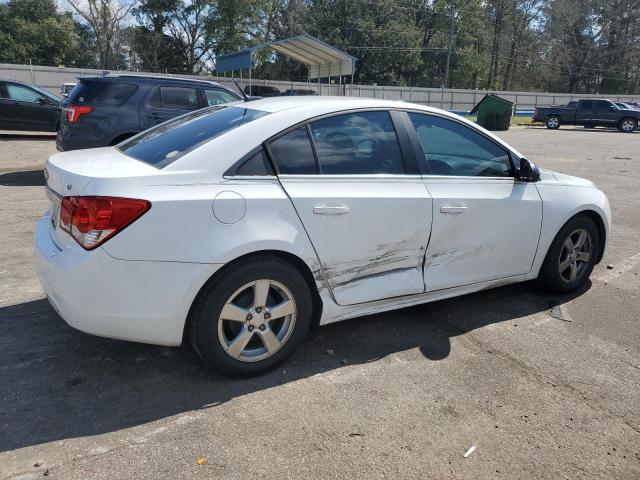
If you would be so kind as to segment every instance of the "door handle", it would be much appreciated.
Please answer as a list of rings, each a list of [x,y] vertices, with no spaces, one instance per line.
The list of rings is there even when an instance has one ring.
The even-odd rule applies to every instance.
[[[444,205],[440,207],[440,212],[446,214],[458,214],[466,212],[469,208],[466,206],[454,206]]]
[[[330,206],[318,205],[313,208],[313,213],[315,214],[334,215],[338,215],[345,214],[349,212],[349,207],[345,206]]]

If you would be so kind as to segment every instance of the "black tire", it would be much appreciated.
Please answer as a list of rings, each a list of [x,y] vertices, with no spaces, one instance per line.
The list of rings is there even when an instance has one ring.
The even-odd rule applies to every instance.
[[[538,284],[543,288],[555,293],[567,293],[575,291],[581,288],[589,277],[596,263],[600,250],[600,242],[599,231],[594,221],[585,215],[577,215],[570,220],[563,226],[554,239],[548,251],[538,276]],[[575,281],[568,280],[561,272],[561,265],[563,250],[565,243],[573,232],[583,230],[588,232],[591,245],[591,254],[588,262],[583,262],[580,272]]]
[[[277,258],[265,257],[254,257],[236,264],[209,283],[194,304],[190,319],[190,339],[194,349],[208,367],[230,377],[249,377],[263,374],[277,367],[287,360],[304,339],[311,323],[312,313],[312,296],[308,285],[303,276],[294,266]],[[254,361],[245,361],[232,357],[223,346],[219,334],[219,322],[226,322],[220,318],[223,307],[237,291],[250,283],[262,279],[266,279],[277,282],[286,288],[292,295],[295,305],[294,321],[290,331],[278,350],[266,358]],[[262,342],[260,332],[255,327],[251,342]],[[246,328],[246,323],[234,322]]]
[[[549,115],[545,120],[545,126],[550,129],[558,129],[560,126],[561,122],[559,117],[555,115]]]
[[[637,126],[637,121],[633,118],[631,118],[627,117],[620,120],[618,127],[619,130],[624,133],[632,133],[636,130]]]

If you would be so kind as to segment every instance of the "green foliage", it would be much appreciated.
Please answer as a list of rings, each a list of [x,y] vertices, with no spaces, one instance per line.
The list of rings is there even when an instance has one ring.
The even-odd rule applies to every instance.
[[[558,91],[610,94],[621,93],[640,93],[640,11],[637,0],[83,0],[66,0],[74,9],[75,15],[59,13],[54,0],[11,0],[0,4],[0,61],[9,62],[59,63],[180,73],[212,71],[216,55],[243,49],[306,32],[357,57],[355,81],[381,85],[446,86],[475,89]],[[256,77],[298,80],[306,80],[307,67],[267,49],[261,49],[254,56]]]
[[[74,63],[80,50],[80,37],[76,30],[76,23],[69,14],[58,14],[54,0],[11,0],[6,4],[0,5],[0,62],[27,62],[55,64]]]

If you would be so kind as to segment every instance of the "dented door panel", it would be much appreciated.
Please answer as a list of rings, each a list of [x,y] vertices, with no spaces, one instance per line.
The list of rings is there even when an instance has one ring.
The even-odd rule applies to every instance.
[[[542,221],[542,203],[535,184],[518,182],[510,178],[446,177],[424,176],[425,184],[433,199],[434,212],[432,233],[425,261],[425,280],[427,292],[525,274],[530,271],[538,244]]]
[[[398,175],[331,175],[303,176],[281,175],[280,180],[301,219],[321,262],[323,275],[338,305],[348,305],[424,292],[423,263],[432,223],[432,205],[427,191],[420,176]]]

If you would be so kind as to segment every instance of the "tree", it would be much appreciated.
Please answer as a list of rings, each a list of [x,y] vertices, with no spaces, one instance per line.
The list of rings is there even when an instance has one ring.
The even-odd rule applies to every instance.
[[[71,7],[90,27],[94,33],[100,68],[109,69],[120,66],[122,59],[121,44],[123,28],[123,22],[128,15],[134,4],[130,3],[125,3],[121,0],[86,0],[86,3],[79,0],[68,0]]]
[[[141,0],[132,11],[138,24],[129,28],[127,33],[128,41],[134,52],[140,58],[139,67],[144,70],[158,71],[163,70],[181,71],[182,63],[179,58],[179,45],[166,31],[181,4],[179,0]]]
[[[79,36],[76,30],[76,24],[70,15],[58,13],[54,0],[12,0],[5,4],[0,4],[0,62],[31,62],[37,64],[57,64],[74,63],[79,49]]]

